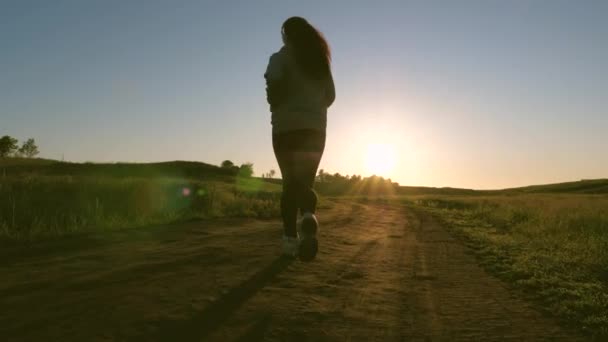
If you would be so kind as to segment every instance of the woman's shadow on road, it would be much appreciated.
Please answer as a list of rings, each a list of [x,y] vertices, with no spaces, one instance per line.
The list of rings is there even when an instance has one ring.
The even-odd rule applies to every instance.
[[[176,322],[172,322],[163,327],[161,324],[159,333],[151,339],[158,340],[193,341],[199,341],[208,336],[216,330],[236,311],[249,299],[274,279],[294,261],[294,258],[280,257],[237,286],[231,289],[224,295],[188,320]],[[259,327],[267,327],[270,319],[270,315],[265,315],[261,321],[263,324],[254,324],[255,335],[260,334]]]

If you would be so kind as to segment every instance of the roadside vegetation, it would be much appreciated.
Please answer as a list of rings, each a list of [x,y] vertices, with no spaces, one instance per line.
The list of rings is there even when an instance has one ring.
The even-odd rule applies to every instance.
[[[598,339],[608,338],[608,195],[563,194],[530,194],[466,197],[421,197],[414,200],[414,204],[433,213],[443,221],[448,228],[466,241],[486,269],[540,302],[545,310],[584,330]],[[606,182],[597,181],[595,186],[605,189]],[[580,189],[580,187],[558,185],[558,188]]]
[[[0,159],[0,240],[30,240],[82,232],[135,227],[194,219],[218,217],[247,217],[264,218],[277,217],[279,212],[279,186],[253,177],[253,165],[248,163],[239,166],[229,165],[224,168],[196,162],[178,162],[147,164],[124,164],[66,163],[48,160],[17,158]]]

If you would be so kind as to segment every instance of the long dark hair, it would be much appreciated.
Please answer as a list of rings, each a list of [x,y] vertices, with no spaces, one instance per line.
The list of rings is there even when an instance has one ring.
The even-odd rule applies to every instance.
[[[282,33],[286,42],[289,42],[294,51],[294,57],[296,62],[304,72],[314,79],[321,79],[330,75],[331,53],[329,45],[321,32],[314,27],[303,18],[299,17],[291,17],[284,22],[282,26]]]

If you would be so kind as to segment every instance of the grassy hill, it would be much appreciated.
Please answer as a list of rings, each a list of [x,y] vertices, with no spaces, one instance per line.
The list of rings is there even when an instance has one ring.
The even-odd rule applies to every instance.
[[[529,186],[496,190],[479,190],[458,188],[444,187],[441,188],[431,187],[399,186],[398,193],[405,195],[456,195],[460,196],[473,195],[494,195],[517,194],[540,194],[545,193],[582,194],[608,194],[608,179],[593,179],[559,183]]]
[[[593,194],[608,194],[608,179],[594,179],[592,180],[584,180],[569,182],[540,185],[535,185],[503,190],[505,191],[527,193],[570,193]]]
[[[157,177],[169,177],[195,179],[233,177],[237,174],[235,169],[227,169],[201,162],[185,161],[176,161],[153,163],[80,163],[65,162],[43,159],[3,158],[0,162],[0,175],[11,176],[36,175],[55,176],[83,176],[106,177],[136,177],[140,178]]]

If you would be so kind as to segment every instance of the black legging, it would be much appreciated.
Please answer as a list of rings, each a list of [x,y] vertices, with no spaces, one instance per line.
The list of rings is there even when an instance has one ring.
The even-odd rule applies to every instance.
[[[281,198],[281,212],[286,236],[296,237],[297,233],[296,227],[298,208],[302,214],[307,212],[316,213],[317,197],[313,189],[316,174],[325,146],[325,132],[314,130],[298,130],[284,133],[273,134],[273,146],[275,155],[281,171],[283,182],[283,192]]]

